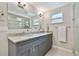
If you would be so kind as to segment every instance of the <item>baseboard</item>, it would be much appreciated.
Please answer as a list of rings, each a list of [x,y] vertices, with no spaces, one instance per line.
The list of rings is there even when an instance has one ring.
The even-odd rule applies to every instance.
[[[56,46],[54,44],[53,48],[55,48],[65,51],[69,53],[73,53],[73,51],[62,47]]]

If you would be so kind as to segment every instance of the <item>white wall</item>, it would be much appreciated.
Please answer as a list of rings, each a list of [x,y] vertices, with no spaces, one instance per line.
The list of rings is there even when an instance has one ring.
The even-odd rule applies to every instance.
[[[53,41],[54,45],[64,48],[72,50],[73,46],[73,20],[72,22],[73,14],[73,4],[72,3],[59,8],[55,8],[57,9],[47,11],[43,17],[45,19],[41,19],[45,22],[42,22],[43,27],[45,31],[47,30],[46,25],[48,22],[49,26],[49,30],[53,32]],[[57,38],[57,27],[61,27],[59,26],[67,26],[68,27],[67,30],[67,43],[62,43],[57,40],[60,38]],[[52,13],[56,13],[57,12],[62,12],[64,15],[64,22],[59,24],[52,24],[50,19],[49,18],[51,14]]]
[[[8,29],[7,24],[7,4],[2,2],[0,2],[0,10],[2,10],[4,14],[4,16],[1,16],[1,11],[0,14],[0,56],[4,56],[8,55],[8,45],[7,32]]]
[[[74,31],[74,40],[75,38],[74,42],[74,45],[75,49],[74,47],[76,55],[79,55],[79,2],[76,2],[74,5],[74,23],[73,21],[74,25],[73,27]]]

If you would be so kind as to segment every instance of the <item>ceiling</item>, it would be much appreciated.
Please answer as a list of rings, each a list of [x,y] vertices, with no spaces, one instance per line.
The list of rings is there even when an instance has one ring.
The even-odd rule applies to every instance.
[[[42,8],[49,9],[54,9],[65,5],[71,3],[69,2],[29,2],[36,7],[40,8],[38,7]]]

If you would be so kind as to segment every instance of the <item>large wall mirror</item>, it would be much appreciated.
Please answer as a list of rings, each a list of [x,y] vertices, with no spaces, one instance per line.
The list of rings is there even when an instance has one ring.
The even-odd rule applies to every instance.
[[[23,17],[12,14],[8,13],[8,28],[11,29],[25,29],[30,28],[30,18]]]
[[[26,29],[31,27],[30,22],[30,17],[26,15],[28,14],[24,12],[26,11],[25,10],[17,6],[18,5],[14,2],[9,2],[8,5],[8,28],[11,29]]]
[[[18,7],[18,5],[14,2],[8,2],[8,28],[11,29],[30,29],[35,28],[35,30],[39,30],[40,28],[40,17],[36,14],[38,13],[34,13],[29,10],[29,12],[26,8],[26,10],[23,8]],[[29,5],[29,7],[30,7],[30,6]]]

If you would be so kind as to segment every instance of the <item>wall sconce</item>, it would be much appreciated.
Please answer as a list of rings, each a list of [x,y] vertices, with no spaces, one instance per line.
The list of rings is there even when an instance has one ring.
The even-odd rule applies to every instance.
[[[39,16],[42,17],[42,14],[40,12]]]
[[[18,7],[25,9],[23,8],[27,5],[26,4],[19,2],[18,3]]]
[[[44,9],[40,7],[38,8],[37,6],[37,14],[41,17],[44,15],[45,9]]]
[[[39,13],[39,16],[42,17],[43,15],[43,13]]]

